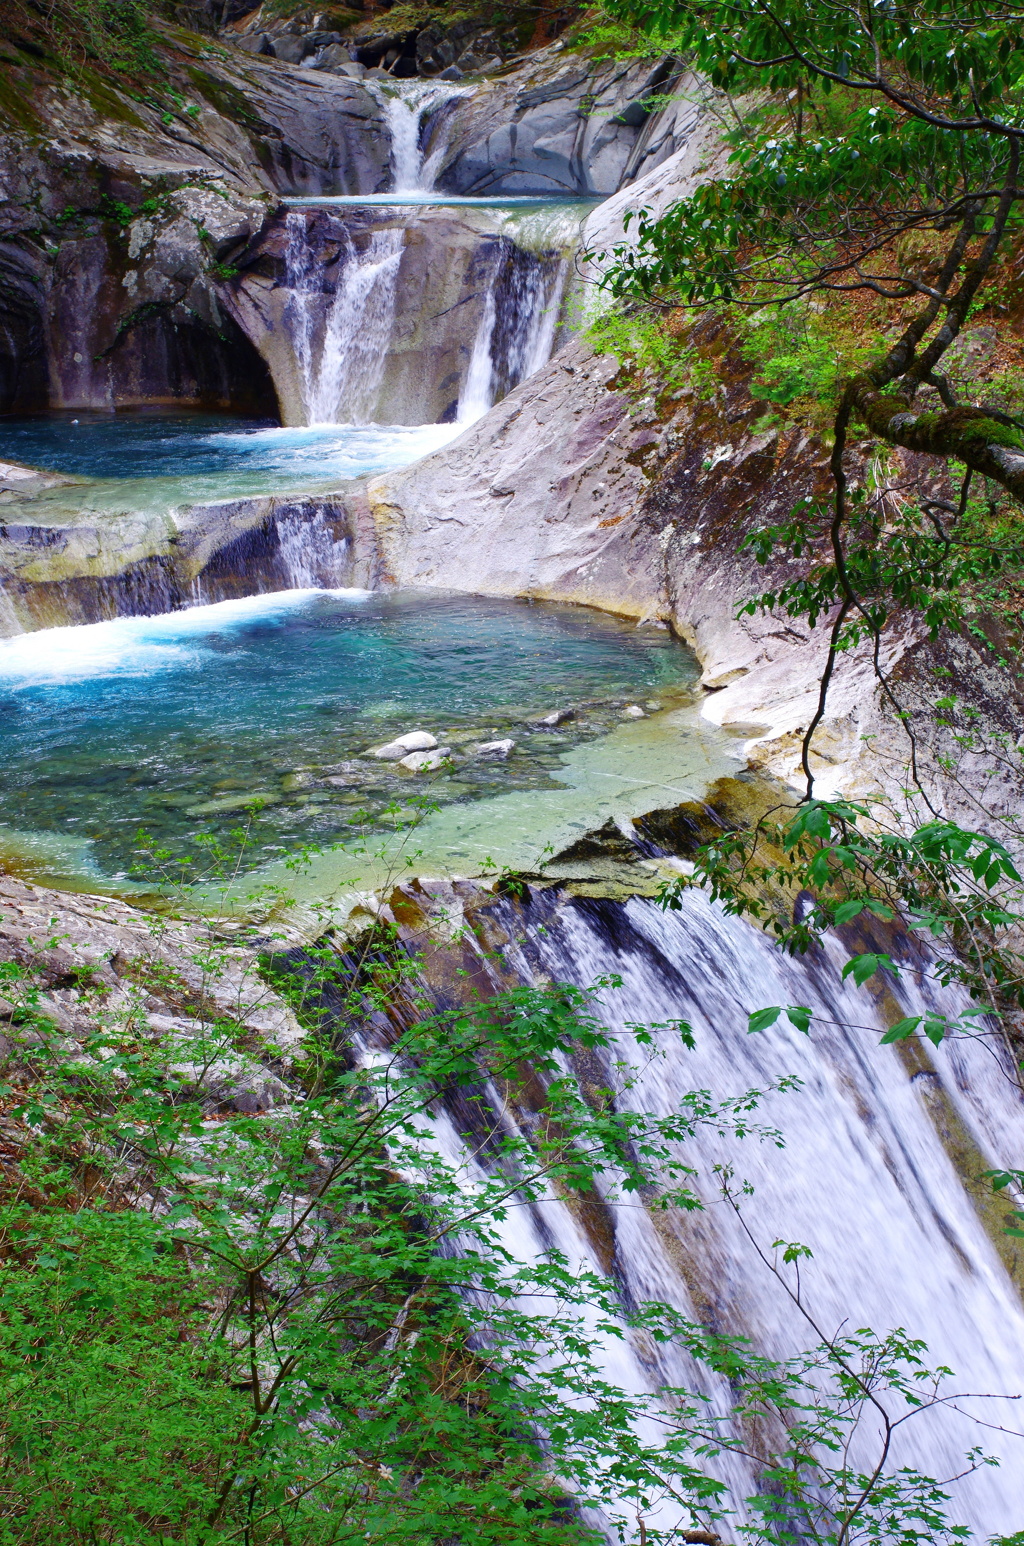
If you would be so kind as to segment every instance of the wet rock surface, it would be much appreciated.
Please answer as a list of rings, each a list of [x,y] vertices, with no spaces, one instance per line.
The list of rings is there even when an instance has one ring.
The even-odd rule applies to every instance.
[[[278,320],[267,294],[267,264],[274,241],[263,236],[281,194],[375,194],[392,182],[386,99],[362,62],[345,58],[342,34],[312,18],[307,33],[290,21],[278,32],[250,31],[238,37],[245,49],[177,32],[167,65],[183,104],[168,114],[113,89],[78,92],[29,67],[10,74],[15,117],[0,133],[0,187],[4,211],[0,243],[0,412],[174,402],[289,415],[295,397],[266,337]],[[476,82],[448,113],[448,146],[440,164],[439,187],[458,193],[609,193],[673,151],[691,110],[660,101],[677,74],[674,64],[613,67],[563,55],[557,43],[521,59],[500,79]],[[442,353],[467,348],[465,330],[447,340],[431,336],[460,318],[463,295],[441,295],[420,310],[424,337],[405,340],[379,411],[392,416],[412,377],[442,383],[453,374]],[[431,245],[413,234],[407,246],[408,288],[463,284],[466,264],[450,235]],[[417,403],[418,422],[440,419],[451,401]],[[494,28],[475,37],[474,48],[507,46]],[[448,33],[434,41],[446,56]]]
[[[355,554],[355,545],[344,508],[334,503],[267,497],[182,506],[163,514],[129,509],[69,518],[65,509],[51,516],[44,498],[52,489],[64,495],[66,479],[11,480],[9,504],[0,491],[0,638],[39,628],[91,623],[119,616],[140,616],[177,610],[201,600],[211,602],[311,583],[361,585],[369,578]],[[352,554],[352,563],[339,575],[339,552]],[[295,574],[294,553],[301,550],[302,573]]]
[[[169,115],[115,90],[74,92],[41,72],[12,71],[8,83],[20,112],[0,135],[0,189],[3,199],[0,268],[0,310],[6,320],[0,347],[0,411],[19,412],[46,406],[106,407],[135,402],[188,402],[277,408],[257,353],[220,302],[247,247],[284,190],[302,193],[371,190],[387,186],[389,159],[381,105],[355,80],[282,68],[211,42],[180,35],[167,65],[180,90],[182,106]]]
[[[685,93],[684,71],[675,60],[629,64],[594,63],[555,44],[481,89],[460,108],[453,142],[456,148],[438,178],[442,187],[458,194],[559,194],[608,195],[660,164],[687,143],[698,114]]]

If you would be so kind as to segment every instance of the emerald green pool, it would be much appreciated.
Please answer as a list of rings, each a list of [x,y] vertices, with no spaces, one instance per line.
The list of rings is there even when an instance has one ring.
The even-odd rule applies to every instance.
[[[666,632],[575,607],[439,594],[291,591],[148,618],[123,618],[84,627],[47,630],[0,641],[0,849],[54,872],[113,878],[130,874],[141,828],[176,855],[192,851],[198,838],[226,840],[257,802],[246,863],[265,864],[307,844],[330,844],[393,825],[422,800],[442,808],[566,788],[566,764],[575,753],[628,727],[626,705],[643,706],[650,726],[689,699],[696,672],[692,655]],[[411,730],[425,731],[449,748],[449,767],[418,774],[366,755],[370,748]],[[516,743],[507,759],[480,759],[476,744],[508,738]],[[571,708],[575,717],[553,728],[536,724],[539,716]]]

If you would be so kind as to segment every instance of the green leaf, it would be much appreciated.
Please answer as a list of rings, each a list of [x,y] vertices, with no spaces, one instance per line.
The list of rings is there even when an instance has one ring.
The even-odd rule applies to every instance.
[[[879,970],[887,970],[898,976],[898,969],[887,954],[865,952],[852,957],[843,967],[842,976],[844,980],[852,975],[856,984],[860,986],[866,982]]]
[[[761,1032],[776,1023],[783,1012],[781,1005],[755,1011],[749,1015],[748,1024],[748,1034]]]
[[[907,1039],[915,1033],[921,1023],[922,1016],[904,1018],[895,1023],[881,1038],[881,1045],[886,1045]]]

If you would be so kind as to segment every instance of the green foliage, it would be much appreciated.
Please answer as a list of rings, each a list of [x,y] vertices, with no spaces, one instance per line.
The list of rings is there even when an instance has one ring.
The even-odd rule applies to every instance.
[[[759,920],[789,952],[804,953],[830,930],[874,918],[929,936],[930,956],[927,975],[943,987],[961,984],[980,1002],[955,1013],[936,1012],[899,1019],[881,1039],[883,1045],[921,1034],[936,1045],[948,1036],[990,1037],[1000,1020],[1000,1006],[1024,1006],[1024,964],[1015,935],[1024,898],[1024,882],[1007,847],[993,835],[934,818],[907,832],[895,824],[884,801],[809,800],[745,830],[727,833],[700,851],[694,878],[667,883],[660,896],[664,907],[677,907],[688,884],[702,884],[729,912]],[[897,977],[902,969],[890,954],[876,949],[854,951],[842,971],[860,987],[883,971]],[[772,1007],[751,1014],[750,1031],[765,1031],[785,1013],[798,1030],[809,1029],[809,1011]],[[779,899],[802,893],[814,899],[796,915],[777,904]]]
[[[751,396],[784,406],[800,398],[834,403],[843,373],[843,361],[835,343],[818,320],[796,303],[752,317],[744,330],[741,352],[759,368],[750,385]]]
[[[937,514],[931,518],[912,504],[895,508],[863,486],[853,496],[846,540],[840,563],[829,540],[833,514],[827,507],[808,499],[799,504],[784,523],[754,530],[742,542],[764,566],[784,555],[809,561],[799,577],[741,603],[739,615],[781,611],[792,618],[805,618],[812,628],[837,607],[847,587],[857,596],[857,605],[835,641],[842,652],[883,631],[895,609],[911,609],[921,616],[933,640],[945,631],[962,631],[973,610],[978,587],[1008,573],[1019,573],[1024,566],[1024,545],[1019,541],[1020,521],[1006,522],[1002,530],[1018,539],[1013,542],[993,542],[983,517],[943,524]]]
[[[596,62],[611,60],[626,62],[641,60],[655,60],[667,51],[672,51],[671,46],[660,38],[655,39],[646,31],[613,14],[601,5],[587,11],[576,26],[569,32],[567,40],[572,48],[585,53]]]
[[[1017,11],[1011,6],[997,12],[981,0],[952,8],[943,0],[913,5],[895,3],[863,13],[855,7],[838,14],[828,7],[789,0],[770,9],[739,11],[727,0],[629,0],[608,7],[657,38],[678,37],[716,84],[736,91],[762,80],[772,92],[792,89],[806,78],[808,65],[829,88],[876,88],[880,58],[910,79],[903,97],[910,101],[913,82],[925,82],[930,92],[970,119],[976,109],[998,113],[1024,76],[1024,45]]]
[[[941,1486],[916,1472],[883,1464],[870,1476],[844,1459],[854,1435],[889,1402],[927,1412],[942,1381],[902,1332],[824,1338],[793,1360],[770,1360],[655,1303],[625,1308],[610,1281],[551,1251],[523,1261],[508,1223],[523,1206],[557,1196],[614,1205],[702,1207],[688,1153],[699,1130],[778,1141],[757,1119],[760,1089],[719,1100],[694,1089],[663,1116],[644,1112],[630,1095],[647,1062],[693,1035],[683,1022],[607,1031],[599,1007],[618,982],[515,988],[438,1010],[393,930],[377,925],[355,946],[324,937],[316,947],[265,947],[261,970],[308,1031],[289,1099],[254,1116],[208,1111],[206,1079],[248,1053],[248,1032],[230,1015],[210,1013],[207,990],[238,958],[215,924],[197,934],[189,960],[189,1030],[153,1031],[145,994],[177,990],[175,973],[140,965],[138,994],[107,1005],[102,976],[78,975],[94,1028],[70,1041],[47,1019],[32,961],[5,963],[1,990],[12,1011],[5,1131],[17,1160],[0,1218],[0,1365],[7,1399],[0,1415],[0,1541],[20,1546],[154,1546],[159,1543],[329,1546],[348,1539],[411,1546],[582,1546],[596,1539],[568,1498],[602,1506],[625,1541],[641,1536],[652,1546],[678,1544],[678,1530],[653,1523],[666,1496],[682,1504],[689,1528],[713,1530],[734,1520],[714,1460],[729,1453],[757,1463],[762,1480],[735,1529],[752,1546],[811,1536],[823,1546],[884,1540],[955,1542]],[[690,1390],[669,1391],[667,1406],[617,1388],[600,1371],[598,1352],[631,1322],[649,1338],[674,1341],[733,1390],[740,1421],[726,1424],[717,1406]],[[583,1091],[570,1071],[579,1058],[608,1073]],[[789,1244],[778,1272],[797,1266],[806,1248]],[[750,1434],[776,1435],[768,1461]],[[804,1030],[807,1010],[785,1011]],[[154,918],[156,938],[176,925]]]
[[[107,1541],[146,1543],[167,1540],[167,1526],[183,1533],[178,1538],[198,1539],[211,1496],[246,1418],[243,1401],[222,1376],[217,1357],[187,1335],[202,1319],[202,1282],[168,1248],[167,1231],[146,1213],[88,1208],[75,1212],[15,1200],[0,1211],[0,1232],[5,1258],[0,1265],[0,1375],[5,1395],[0,1447],[0,1542]],[[61,1180],[60,1170],[49,1171],[47,1192],[57,1194]]]
[[[5,35],[17,43],[27,43],[34,54],[41,50],[63,72],[77,76],[91,63],[127,80],[146,80],[159,76],[158,35],[152,25],[152,9],[142,0],[59,0],[45,8],[34,7],[28,0],[4,0],[3,13]]]
[[[614,307],[602,312],[589,324],[587,337],[597,352],[615,355],[623,370],[638,378],[638,385],[654,388],[660,395],[693,395],[700,401],[707,401],[715,395],[717,379],[713,363],[701,357],[699,350],[670,333],[664,316],[640,307],[626,309]]]

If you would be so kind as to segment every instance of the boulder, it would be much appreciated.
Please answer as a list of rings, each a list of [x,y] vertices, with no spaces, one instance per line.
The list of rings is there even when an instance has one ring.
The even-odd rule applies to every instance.
[[[474,52],[468,52],[459,58],[458,65],[461,72],[465,74],[484,74],[491,73],[503,67],[503,60],[497,55],[482,57]]]
[[[341,74],[353,79],[363,79],[366,74],[365,67],[352,59],[346,46],[340,42],[336,41],[327,45],[317,53],[313,66],[318,70]]]
[[[480,743],[470,749],[474,756],[480,760],[506,760],[516,746],[515,740],[509,738]]]
[[[310,42],[305,38],[287,35],[283,35],[272,40],[271,47],[274,56],[278,61],[293,64],[299,64],[311,50]]]
[[[611,194],[675,153],[690,135],[699,113],[686,88],[693,83],[673,57],[638,62],[592,61],[555,43],[472,95],[461,111],[458,146],[440,180],[445,189],[461,194]],[[500,49],[493,48],[494,33],[490,30],[470,40],[452,62],[463,72],[483,73],[500,67]],[[441,42],[431,57],[440,59]]]
[[[399,761],[408,754],[428,751],[436,748],[438,744],[436,738],[426,732],[413,731],[375,748],[371,748],[368,754],[382,761]]]
[[[402,767],[413,773],[431,771],[441,767],[451,752],[451,747],[444,746],[433,750],[415,751],[400,759],[398,766]]]

